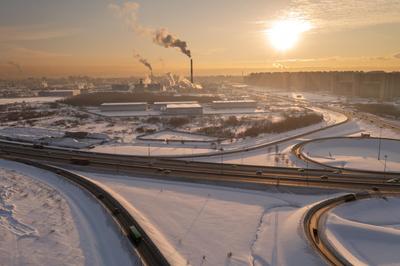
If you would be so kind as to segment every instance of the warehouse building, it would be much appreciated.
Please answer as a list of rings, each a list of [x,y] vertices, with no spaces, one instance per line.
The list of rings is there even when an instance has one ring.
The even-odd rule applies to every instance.
[[[215,109],[222,109],[241,108],[253,108],[253,109],[257,107],[257,102],[253,100],[230,100],[226,101],[213,101],[211,105],[212,108]]]
[[[126,103],[105,103],[101,104],[100,109],[103,112],[109,112],[128,111],[146,111],[147,109],[147,103],[145,102],[137,102],[131,103],[133,102],[130,102]]]
[[[203,113],[203,108],[200,104],[196,103],[192,103],[184,104],[180,103],[178,104],[167,104],[164,113],[168,115],[202,115]]]
[[[196,101],[182,101],[178,102],[154,102],[153,106],[153,110],[161,111],[165,110],[168,104],[198,104],[198,102]]]
[[[38,92],[38,96],[43,97],[70,97],[81,94],[80,93],[80,90],[44,90]]]

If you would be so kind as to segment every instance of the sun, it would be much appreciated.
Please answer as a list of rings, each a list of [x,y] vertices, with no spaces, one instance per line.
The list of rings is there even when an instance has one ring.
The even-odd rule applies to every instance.
[[[285,51],[289,50],[294,47],[300,38],[301,34],[311,29],[311,25],[308,21],[302,20],[292,19],[283,20],[277,21],[272,24],[270,28],[265,31],[270,42],[275,49],[279,51]]]

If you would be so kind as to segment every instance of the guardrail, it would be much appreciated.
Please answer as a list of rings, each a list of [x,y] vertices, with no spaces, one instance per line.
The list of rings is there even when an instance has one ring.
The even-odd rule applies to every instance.
[[[334,265],[338,265],[351,266],[352,264],[341,254],[335,249],[327,242],[324,243],[322,238],[320,236],[318,227],[319,217],[317,217],[316,223],[316,227],[311,226],[311,222],[314,217],[316,213],[323,209],[331,206],[335,206],[341,203],[348,202],[360,199],[371,197],[371,194],[367,193],[357,193],[355,194],[348,194],[338,197],[329,199],[321,202],[311,207],[305,215],[303,219],[303,225],[307,238],[314,248],[320,252],[321,256],[325,258],[330,264]],[[320,246],[324,247],[327,251],[323,250]]]
[[[151,239],[140,225],[126,209],[109,193],[83,176],[71,172],[61,168],[25,159],[15,159],[15,161],[34,166],[54,173],[65,178],[81,187],[87,191],[99,201],[108,211],[112,216],[128,239],[130,243],[134,246],[146,265],[153,266],[169,266],[169,263]]]

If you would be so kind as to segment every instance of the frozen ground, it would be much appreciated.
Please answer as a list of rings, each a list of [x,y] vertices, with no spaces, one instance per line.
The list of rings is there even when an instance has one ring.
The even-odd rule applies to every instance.
[[[325,236],[331,244],[337,250],[344,256],[354,265],[399,265],[400,261],[400,199],[389,197],[387,200],[375,198],[362,200],[344,204],[334,209],[325,217],[324,226],[326,227]]]
[[[218,153],[211,144],[189,143],[183,145],[176,143],[162,144],[164,143],[155,143],[149,144],[145,143],[121,144],[114,144],[97,146],[91,150],[96,152],[113,153],[135,155],[148,155],[150,150],[150,155],[186,155],[210,153]],[[248,138],[232,143],[226,143],[219,146],[218,149],[222,147],[226,151],[231,150],[244,149],[288,138],[289,137],[301,134],[344,121],[346,117],[339,113],[332,111],[319,108],[313,108],[314,111],[321,113],[324,117],[324,121],[317,124],[278,134],[264,134],[254,138]]]
[[[43,103],[48,102],[54,102],[58,100],[63,99],[62,97],[30,97],[26,98],[0,98],[0,105],[3,104],[21,103],[24,102],[28,103],[39,102]]]
[[[323,265],[322,260],[309,246],[304,236],[301,221],[302,217],[309,205],[332,195],[323,194],[313,191],[313,195],[301,194],[295,194],[286,188],[272,188],[267,191],[253,191],[196,184],[163,181],[114,175],[88,173],[81,173],[96,181],[117,197],[140,222],[155,241],[170,262],[174,265],[308,265]]]
[[[0,265],[117,265],[137,265],[136,255],[132,253],[130,246],[121,238],[121,234],[109,215],[91,196],[74,185],[51,173],[29,166],[0,159]]]
[[[327,165],[336,167],[357,169],[379,171],[396,172],[400,172],[400,140],[372,139],[368,138],[356,139],[353,138],[349,139],[338,138],[340,139],[330,139],[311,142],[303,146],[302,152],[311,159]],[[380,160],[378,160],[379,148],[380,146]]]
[[[169,140],[182,141],[180,140],[187,141],[199,141],[208,142],[217,141],[217,138],[210,137],[205,135],[195,134],[191,134],[184,132],[180,132],[168,130],[164,130],[157,132],[143,136],[142,135],[142,140],[151,139],[155,139],[164,141],[165,140]]]

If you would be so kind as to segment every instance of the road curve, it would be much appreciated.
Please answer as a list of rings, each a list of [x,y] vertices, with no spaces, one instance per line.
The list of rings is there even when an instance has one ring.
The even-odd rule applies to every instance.
[[[133,246],[145,265],[153,266],[169,266],[169,263],[154,243],[135,219],[131,215],[114,197],[99,186],[92,182],[87,178],[81,175],[76,174],[65,169],[33,161],[26,159],[15,159],[15,161],[37,167],[54,173],[65,178],[71,182],[76,184],[87,191],[100,202],[103,207],[111,214],[114,220],[118,224],[125,236]],[[132,226],[140,233],[141,237],[138,239],[132,231]]]
[[[321,218],[329,211],[339,205],[344,203],[367,198],[375,197],[379,197],[393,195],[398,195],[398,193],[382,193],[378,191],[373,192],[362,192],[350,194],[343,195],[338,197],[329,199],[316,204],[309,209],[305,215],[303,221],[303,225],[306,236],[310,243],[328,263],[332,265],[345,266],[352,265],[349,261],[336,250],[335,250],[331,244],[325,241],[323,237],[321,237]]]
[[[348,168],[344,168],[328,165],[317,161],[312,159],[303,153],[303,147],[309,143],[320,141],[336,139],[366,139],[362,137],[327,137],[325,138],[321,138],[304,141],[297,144],[292,147],[291,151],[297,158],[306,162],[312,163],[316,165],[318,165],[326,169],[338,170],[342,171],[358,173],[380,174],[384,174],[390,176],[398,176],[400,173],[398,172],[387,172],[379,171],[367,170]],[[400,141],[400,140],[396,139],[384,138],[380,138],[382,140],[385,140]],[[367,138],[370,139],[379,139],[379,138],[369,137]]]

